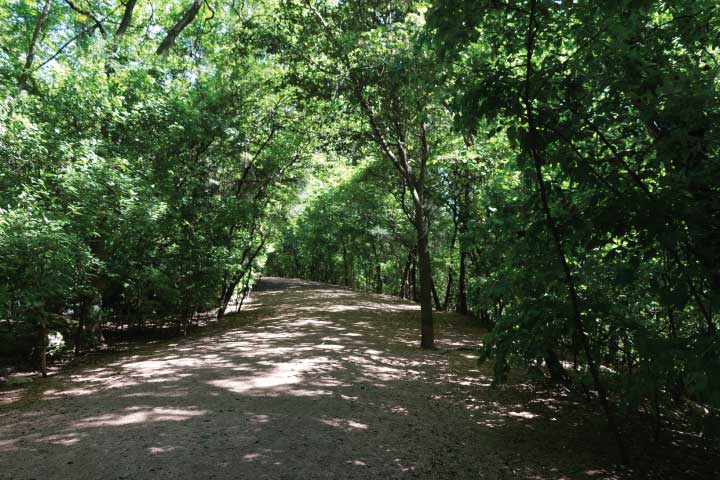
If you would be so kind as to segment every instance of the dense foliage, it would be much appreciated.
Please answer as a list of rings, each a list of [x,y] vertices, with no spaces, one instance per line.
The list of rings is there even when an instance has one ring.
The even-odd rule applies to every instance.
[[[185,332],[198,313],[224,312],[235,293],[243,293],[258,272],[320,280],[416,300],[421,304],[421,346],[433,347],[432,310],[452,310],[471,315],[488,330],[481,358],[494,362],[497,382],[503,382],[512,366],[545,366],[551,380],[596,395],[612,429],[618,433],[617,416],[640,408],[652,412],[660,429],[662,405],[682,401],[692,406],[707,436],[717,429],[720,402],[720,41],[720,6],[712,0],[641,0],[564,1],[546,0],[345,1],[165,2],[154,7],[146,2],[15,0],[0,4],[0,348],[4,354],[39,355],[58,332],[79,350],[109,331],[172,325]]]
[[[91,8],[105,20],[100,22],[62,2],[52,3],[38,43],[29,47],[30,32],[42,18],[33,2],[9,2],[2,5],[3,76],[0,85],[0,147],[3,159],[0,174],[0,299],[3,334],[0,346],[5,354],[29,355],[50,331],[59,333],[78,350],[102,339],[102,330],[141,330],[149,326],[187,330],[195,315],[217,309],[222,315],[238,286],[247,285],[262,266],[266,241],[273,233],[274,217],[282,214],[282,202],[297,188],[297,171],[305,163],[307,142],[301,140],[301,115],[295,90],[284,85],[284,70],[262,49],[256,48],[243,22],[230,30],[230,18],[245,13],[219,9],[185,36],[172,58],[157,58],[152,52],[160,38],[160,24],[175,15],[169,7],[164,17],[142,2],[134,7],[130,29],[112,31],[124,12],[99,3]],[[45,67],[15,65],[11,60],[33,48]],[[245,38],[243,50],[222,39]]]

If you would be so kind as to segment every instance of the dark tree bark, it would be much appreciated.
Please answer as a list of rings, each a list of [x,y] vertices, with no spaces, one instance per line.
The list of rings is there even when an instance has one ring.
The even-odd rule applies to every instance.
[[[412,294],[411,301],[418,302],[417,278],[417,262],[416,257],[413,257],[413,260],[410,273],[410,285]]]
[[[349,263],[347,250],[345,242],[343,240],[343,249],[342,247],[344,274],[344,285],[348,287],[352,287],[352,283],[351,274]]]
[[[442,310],[442,305],[440,301],[439,296],[437,289],[433,280],[431,283],[431,288],[432,296],[435,307],[435,309],[439,311]]]
[[[379,294],[383,293],[383,289],[382,270],[376,244],[373,238],[372,246],[375,263],[375,293]]]
[[[447,311],[449,307],[450,298],[451,298],[453,282],[454,278],[454,269],[450,266],[448,273],[448,278],[446,286],[444,299],[442,307],[442,311]]]
[[[552,381],[557,384],[568,385],[570,380],[568,375],[563,366],[560,362],[556,353],[551,348],[547,348],[545,358],[545,362]]]
[[[464,235],[467,231],[467,226],[469,219],[469,213],[471,197],[470,185],[466,183],[464,186],[463,193],[459,207],[458,215],[459,245],[460,254],[459,263],[458,288],[457,297],[456,312],[462,314],[468,314],[467,297],[467,268],[466,264],[468,255],[464,239]],[[466,142],[468,146],[471,144]]]
[[[244,302],[250,293],[250,282],[252,278],[252,269],[249,269],[244,281],[243,285],[242,294],[240,300],[238,304],[238,311],[243,307]]]
[[[260,242],[256,248],[252,251],[252,237],[249,244],[245,249],[242,256],[241,263],[245,268],[235,275],[224,288],[220,305],[218,309],[217,317],[222,319],[238,285],[247,275],[249,280],[249,276],[252,271],[252,267],[253,263],[264,247],[266,240],[265,236],[261,236]]]
[[[375,293],[380,294],[384,293],[383,292],[383,286],[382,271],[381,266],[378,262],[375,267]]]
[[[125,5],[124,13],[120,23],[114,35],[113,42],[113,50],[117,49],[117,45],[121,42],[127,31],[131,23],[134,9],[137,3],[137,0],[127,0],[127,2]]]
[[[18,94],[25,90],[35,58],[38,42],[48,17],[53,1],[54,0],[46,0],[36,22],[32,37],[28,49],[24,66],[19,78],[18,85]]]
[[[180,33],[195,19],[203,3],[203,0],[193,0],[193,3],[185,14],[168,32],[166,36],[156,51],[156,55],[164,55],[174,44]]]
[[[445,289],[444,300],[438,310],[447,311],[450,302],[454,273],[454,266],[451,261],[448,266],[447,281]],[[453,251],[457,240],[458,232],[458,221],[456,213],[457,209],[451,205],[453,221],[453,232],[450,244],[450,251]]]
[[[415,219],[418,238],[418,262],[420,286],[421,324],[421,347],[427,349],[434,348],[434,332],[432,314],[432,305],[431,288],[432,284],[431,259],[429,250],[428,231],[423,206],[420,204],[415,207]]]
[[[48,330],[44,316],[43,316],[40,321],[39,337],[40,357],[40,370],[42,374],[42,377],[47,377],[47,354],[48,334]]]
[[[461,243],[461,247],[459,264],[458,287],[456,311],[457,313],[466,314],[468,313],[466,292],[466,262],[467,254],[462,247],[462,241]]]
[[[409,281],[413,259],[413,254],[411,250],[408,254],[404,267],[401,282],[399,297],[403,299],[407,299],[409,295],[410,279]]]
[[[83,298],[80,303],[79,307],[78,324],[76,327],[74,334],[74,354],[77,355],[81,352],[82,346],[82,338],[87,321],[88,317],[90,303],[87,298]]]

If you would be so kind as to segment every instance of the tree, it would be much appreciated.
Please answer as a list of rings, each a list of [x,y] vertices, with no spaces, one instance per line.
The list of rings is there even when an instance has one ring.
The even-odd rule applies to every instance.
[[[507,134],[518,154],[517,169],[528,182],[532,178],[537,193],[534,212],[541,212],[564,284],[569,312],[557,316],[572,323],[571,335],[565,337],[576,359],[580,350],[599,395],[605,398],[603,382],[614,384],[617,380],[600,378],[599,358],[618,358],[618,343],[623,343],[625,370],[632,371],[636,362],[652,357],[669,369],[661,375],[657,369],[643,382],[623,383],[623,399],[658,398],[658,377],[672,384],[678,381],[663,352],[675,327],[672,312],[667,319],[673,328],[659,325],[656,311],[671,311],[679,305],[702,325],[699,331],[689,325],[691,336],[713,337],[715,328],[707,307],[716,297],[712,269],[705,268],[711,257],[696,248],[710,225],[692,218],[691,212],[711,213],[716,208],[705,200],[708,189],[693,179],[701,170],[705,179],[715,175],[704,154],[716,147],[700,118],[714,118],[714,71],[706,66],[717,60],[706,47],[716,10],[709,5],[650,1],[635,9],[627,1],[575,6],[561,2],[530,1],[501,3],[460,1],[437,4],[429,18],[438,50],[449,59],[461,59],[456,78],[457,108],[463,129],[473,131],[481,118],[494,123]],[[507,343],[525,329],[511,331],[510,323],[502,333],[495,329],[497,352],[503,351],[503,362],[514,348]],[[563,343],[557,327],[546,324],[542,342]],[[676,282],[657,282],[656,274],[665,269],[677,272]],[[609,336],[616,347],[607,352],[602,346]],[[669,290],[677,294],[671,302]],[[515,33],[525,30],[524,39]]]
[[[329,4],[316,5],[311,2],[296,4],[289,2],[286,6],[289,23],[302,30],[292,34],[300,41],[292,49],[291,56],[296,59],[296,70],[315,67],[311,75],[331,75],[342,79],[339,85],[325,80],[327,86],[336,90],[340,89],[356,106],[369,124],[371,137],[382,154],[397,171],[411,199],[413,212],[411,221],[416,231],[416,244],[420,281],[421,327],[421,347],[432,348],[434,344],[432,313],[432,274],[429,232],[429,208],[426,191],[428,165],[433,153],[438,116],[432,97],[433,76],[437,73],[431,66],[431,57],[415,44],[421,29],[421,6],[413,2],[387,2],[377,5],[363,2],[333,7]],[[323,53],[325,60],[322,65],[316,65],[319,52]],[[316,81],[307,78],[302,81]]]

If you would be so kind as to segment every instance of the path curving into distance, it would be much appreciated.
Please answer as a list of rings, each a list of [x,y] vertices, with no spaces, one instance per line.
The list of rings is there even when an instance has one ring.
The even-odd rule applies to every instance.
[[[602,431],[602,420],[562,398],[523,384],[491,390],[490,366],[478,368],[472,349],[483,333],[455,314],[438,314],[438,351],[419,350],[417,305],[387,296],[361,293],[329,285],[292,279],[266,278],[259,282],[246,309],[206,334],[154,344],[68,371],[8,397],[0,408],[0,479],[21,479],[502,479],[619,478],[607,469],[612,463],[612,444]]]

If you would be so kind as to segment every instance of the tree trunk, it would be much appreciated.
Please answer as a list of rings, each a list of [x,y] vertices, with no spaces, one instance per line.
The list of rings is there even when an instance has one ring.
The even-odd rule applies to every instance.
[[[228,283],[224,290],[218,310],[217,318],[222,318],[225,314],[227,308],[234,292],[240,280],[240,276],[236,276]]]
[[[466,245],[465,235],[470,215],[471,193],[471,188],[469,184],[465,182],[458,211],[458,219],[459,241],[459,251],[460,255],[459,262],[458,288],[457,297],[456,312],[465,315],[468,313],[467,299],[467,261],[468,255]],[[471,144],[467,139],[465,144],[469,147]]]
[[[346,245],[343,240],[343,248],[342,255],[343,253],[344,276],[344,285],[348,287],[352,287],[352,283],[350,277],[350,270],[347,251]]]
[[[375,293],[382,294],[383,292],[382,269],[378,255],[377,248],[373,238],[372,249],[373,247],[373,253],[375,261]]]
[[[382,271],[381,266],[378,262],[375,267],[375,293],[380,294],[384,293],[383,292],[383,288]]]
[[[466,292],[466,260],[467,254],[464,250],[461,243],[461,247],[459,268],[458,287],[456,311],[457,313],[466,314],[468,313]]]
[[[431,259],[429,249],[429,243],[427,222],[424,207],[422,201],[422,193],[414,189],[415,209],[415,227],[417,235],[417,252],[420,282],[421,327],[421,347],[425,349],[430,349],[434,347],[434,334],[432,314],[432,286]]]
[[[113,40],[113,50],[115,50],[117,46],[121,41],[130,25],[132,19],[133,11],[136,5],[137,0],[127,0],[125,7],[123,16],[117,30],[116,31]]]
[[[43,317],[40,322],[39,340],[40,344],[40,369],[43,377],[47,377],[47,357],[48,331],[45,320]]]
[[[242,271],[234,276],[231,280],[229,284],[225,286],[221,304],[218,310],[218,318],[220,318],[224,315],[228,305],[239,283],[247,276],[246,285],[249,281],[253,270],[253,263],[264,247],[266,240],[265,236],[261,235],[261,240],[253,252],[252,247],[252,240],[245,250],[242,257],[243,258],[242,263],[246,270]]]
[[[435,287],[434,279],[431,283],[431,289],[433,301],[435,308],[435,310],[439,310],[438,311],[442,310],[442,305],[440,301],[436,286]]]
[[[411,250],[408,254],[403,271],[400,288],[399,297],[403,299],[408,299],[409,293],[410,282],[409,277],[410,279],[411,268],[413,260],[413,254]]]
[[[32,37],[28,49],[24,66],[19,78],[18,85],[18,94],[25,90],[27,82],[29,78],[31,70],[34,60],[39,39],[46,22],[53,0],[46,0],[42,10],[36,22]]]
[[[75,330],[74,339],[74,355],[79,355],[81,349],[82,341],[82,337],[85,326],[87,320],[89,308],[89,303],[87,299],[83,299],[80,304],[79,309],[78,324]]]
[[[449,302],[451,297],[453,282],[454,271],[452,267],[450,267],[448,273],[448,277],[442,309],[443,311],[447,311],[449,307]]]
[[[156,52],[157,55],[163,55],[173,46],[178,36],[196,17],[201,7],[204,0],[193,0],[193,3],[185,14],[168,32],[166,36],[158,48]]]
[[[252,276],[252,269],[250,269],[247,274],[246,278],[243,284],[242,295],[238,304],[238,311],[243,307],[244,302],[250,293],[250,283]]]
[[[534,75],[532,59],[535,47],[537,0],[530,0],[528,29],[526,36],[526,60],[525,93],[524,97],[526,118],[528,127],[527,149],[533,161],[537,187],[547,226],[551,234],[557,257],[563,272],[563,279],[566,286],[576,331],[581,341],[591,375],[597,391],[601,405],[605,413],[610,431],[614,434],[622,461],[627,464],[627,454],[609,402],[606,389],[600,378],[599,369],[594,359],[588,337],[586,333],[573,276],[565,254],[560,233],[550,209],[542,170],[543,160],[539,147],[539,135],[535,121],[533,106],[533,96],[531,90],[531,80]]]
[[[547,348],[545,358],[545,362],[552,381],[557,384],[565,385],[569,385],[569,377],[563,366],[560,362],[556,353],[551,348]]]
[[[417,260],[415,256],[413,259],[410,275],[410,280],[411,284],[410,284],[412,295],[411,299],[414,303],[419,301],[419,295],[417,287]]]

